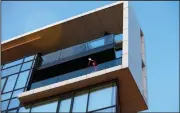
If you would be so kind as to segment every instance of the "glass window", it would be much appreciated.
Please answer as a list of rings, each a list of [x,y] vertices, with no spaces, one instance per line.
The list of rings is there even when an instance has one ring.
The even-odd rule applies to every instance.
[[[74,97],[73,110],[71,111],[76,112],[86,112],[87,103],[88,93],[89,92],[80,92],[82,93],[78,94]]]
[[[1,80],[1,89],[3,89],[6,79],[6,78],[2,79]]]
[[[28,79],[28,76],[30,71],[29,70],[24,72],[23,72],[19,74],[19,75],[15,89],[16,89],[20,88],[25,87],[27,79]]]
[[[31,60],[35,59],[34,58],[34,54],[33,56],[26,57],[24,61],[25,62]]]
[[[16,97],[25,90],[23,89],[19,89],[21,90],[17,90],[13,92],[12,98],[15,97]]]
[[[32,107],[31,112],[36,112],[34,113],[41,112],[56,112],[57,106],[58,101],[56,101],[52,102],[44,103],[40,105],[36,105]]]
[[[18,99],[16,97],[15,99],[11,99],[8,109],[10,109],[18,107],[20,103]]]
[[[101,112],[102,113],[115,113],[116,111],[115,107],[111,107],[113,108],[109,108],[101,110],[94,112],[95,113]]]
[[[23,71],[31,68],[33,61],[29,61],[31,62],[24,63],[21,69],[21,71]]]
[[[2,100],[0,101],[6,100],[10,98],[12,93],[13,92],[8,92],[10,93],[3,94],[2,93],[1,98]]]
[[[70,111],[71,99],[71,98],[63,100],[60,102],[60,106],[59,111],[60,113],[69,112]]]
[[[115,36],[114,40],[115,38],[115,42],[118,42],[122,40],[123,36],[122,34],[115,35]]]
[[[19,113],[27,113],[31,110],[28,108],[22,107],[19,109]]]
[[[116,88],[114,85],[112,88],[112,84],[109,85],[97,88],[92,89],[90,93],[89,100],[88,112],[89,111],[91,111],[99,109],[110,106],[115,105],[116,95],[115,96],[116,92]]]
[[[90,49],[93,49],[104,45],[105,43],[105,39],[104,38],[100,39],[94,40],[88,43]]]
[[[3,92],[8,92],[13,90],[17,77],[17,73],[16,75],[9,76],[6,84]]]
[[[9,102],[9,100],[1,102],[1,111],[2,111],[6,110]]]
[[[115,51],[116,58],[118,58],[122,57],[122,50],[117,50],[119,51]]]
[[[16,113],[17,111],[17,109],[13,109],[15,110],[11,110],[6,113]]]
[[[17,65],[19,66],[15,66],[4,70],[2,70],[2,77],[13,74],[19,72],[21,65]]]
[[[4,65],[3,68],[3,69],[8,67],[16,65],[22,63],[23,59],[21,59],[16,61],[15,61]]]

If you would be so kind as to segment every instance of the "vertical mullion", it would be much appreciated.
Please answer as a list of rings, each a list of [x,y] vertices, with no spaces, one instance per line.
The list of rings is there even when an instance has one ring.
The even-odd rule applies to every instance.
[[[56,113],[59,113],[59,111],[61,100],[58,100],[57,108]]]
[[[6,85],[7,81],[7,79],[10,77],[6,77],[4,78],[5,80],[4,85],[1,91],[1,94],[3,94],[3,91]],[[2,79],[1,78],[1,80],[2,80]]]
[[[120,83],[116,82],[116,113],[120,112],[120,106],[119,108],[120,104],[120,101],[119,98],[120,100],[119,95],[119,89],[120,91],[119,86],[119,84]]]
[[[88,93],[87,104],[86,109],[86,113],[88,112],[89,100],[90,93],[90,89],[89,88]]]
[[[40,57],[41,57],[40,54],[35,54],[33,61],[33,64],[31,68],[31,76],[30,74],[28,80],[26,84],[27,85],[26,88],[27,86],[26,91],[29,90],[30,90],[30,89],[32,82],[33,77],[33,73],[36,68],[36,64],[40,62],[39,56]]]
[[[74,91],[73,96],[71,101],[70,110],[69,112],[72,113],[74,100],[75,96],[75,92]]]
[[[28,70],[30,70],[28,76],[27,80],[25,84],[25,87],[29,86],[28,85],[29,80],[31,76],[31,74],[33,70],[35,62],[35,59],[33,59],[32,62],[31,68]],[[25,88],[24,92],[26,90]],[[35,56],[33,57],[35,58]]]
[[[30,105],[30,108],[29,113],[31,113],[32,107],[34,105]]]

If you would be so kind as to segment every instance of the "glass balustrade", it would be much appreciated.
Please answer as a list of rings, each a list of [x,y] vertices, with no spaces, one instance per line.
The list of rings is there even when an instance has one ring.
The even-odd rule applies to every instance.
[[[31,86],[30,90],[31,89],[33,89],[37,88],[51,84],[59,82],[70,79],[85,75],[91,73],[95,72],[93,67],[89,67],[87,68],[86,68],[75,71],[61,75],[57,76],[44,80],[32,83]],[[97,71],[98,71],[112,67],[117,66],[122,64],[122,59],[121,57],[104,63],[98,65],[97,67]]]
[[[107,35],[97,39],[93,40],[89,42],[84,43],[74,46],[61,50],[59,50],[55,52],[45,55],[42,56],[42,60],[43,60],[41,65],[46,65],[46,64],[60,60],[64,60],[62,59],[73,56],[79,54],[83,52],[86,52],[94,49],[97,48],[111,44],[115,43],[114,42],[114,35],[112,34],[108,35]]]

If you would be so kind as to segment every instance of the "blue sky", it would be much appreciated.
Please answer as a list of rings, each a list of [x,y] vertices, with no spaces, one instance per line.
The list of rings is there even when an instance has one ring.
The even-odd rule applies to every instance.
[[[145,37],[147,62],[148,92],[148,97],[149,111],[154,112],[173,112],[179,110],[179,75],[178,71],[179,67],[178,65],[179,59],[178,60],[179,54],[179,6],[177,1],[167,2],[156,2],[145,2],[140,1],[136,2],[132,2],[131,4],[135,12],[141,27],[143,30]],[[113,2],[114,1],[84,1],[74,2],[70,1],[58,2],[36,2],[30,1],[24,2],[2,2],[2,40],[6,40],[18,35],[22,34],[41,27],[67,18],[81,13]]]

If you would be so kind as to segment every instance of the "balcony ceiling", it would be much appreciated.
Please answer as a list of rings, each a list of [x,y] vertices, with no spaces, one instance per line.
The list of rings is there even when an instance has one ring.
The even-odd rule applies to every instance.
[[[3,64],[23,57],[41,52],[42,54],[46,54],[57,50],[66,48],[75,45],[92,40],[99,37],[103,36],[104,32],[107,32],[117,34],[122,33],[123,17],[123,10],[122,12],[123,6],[122,1],[118,2],[116,2],[112,4],[84,13],[70,18],[56,23],[51,25],[49,25],[31,32],[22,35],[14,38],[10,40],[6,41],[1,44],[2,50],[1,48],[2,56],[2,62]]]

